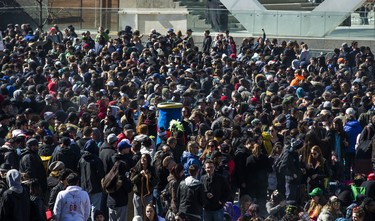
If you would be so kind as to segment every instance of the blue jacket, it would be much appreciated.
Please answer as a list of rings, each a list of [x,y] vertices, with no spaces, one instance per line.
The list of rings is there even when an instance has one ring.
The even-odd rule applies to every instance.
[[[200,171],[201,165],[200,167],[199,157],[187,151],[184,151],[182,156],[181,158],[181,162],[184,168],[184,173],[185,177],[187,177],[189,176],[188,171],[189,166],[193,164],[197,165]],[[199,172],[198,174],[200,174]]]
[[[355,153],[355,147],[357,136],[362,132],[362,128],[360,124],[357,120],[349,120],[344,126],[344,130],[348,136],[349,138],[349,146],[347,150],[348,153]]]

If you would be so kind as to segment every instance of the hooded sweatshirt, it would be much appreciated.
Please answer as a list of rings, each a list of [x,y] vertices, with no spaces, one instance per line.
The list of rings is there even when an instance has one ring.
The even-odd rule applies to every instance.
[[[176,206],[178,210],[178,211],[186,213],[188,215],[193,216],[197,218],[200,218],[203,212],[203,206],[205,203],[205,196],[204,187],[202,183],[197,179],[194,177],[190,176],[185,179],[185,180],[181,182],[177,191],[177,195]]]
[[[89,218],[91,206],[89,196],[87,192],[82,190],[79,186],[69,186],[64,190],[59,192],[57,196],[55,205],[53,211],[55,215],[57,221],[85,221]]]
[[[21,174],[17,170],[13,169],[8,171],[6,176],[6,180],[9,186],[8,190],[4,192],[2,202],[1,200],[2,205],[0,205],[1,210],[0,213],[0,220],[6,220],[19,221],[30,220],[30,197],[28,192],[22,187],[21,182]]]

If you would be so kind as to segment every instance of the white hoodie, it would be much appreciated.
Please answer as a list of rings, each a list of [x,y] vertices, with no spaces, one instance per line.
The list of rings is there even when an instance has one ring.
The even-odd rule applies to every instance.
[[[83,190],[78,186],[69,186],[64,190],[59,192],[57,196],[55,205],[53,211],[55,215],[57,221],[85,221],[89,218],[91,206],[89,196],[87,192]]]

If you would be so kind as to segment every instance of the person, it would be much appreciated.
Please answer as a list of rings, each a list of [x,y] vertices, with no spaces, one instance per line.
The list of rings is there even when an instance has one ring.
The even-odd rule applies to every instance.
[[[20,172],[26,174],[28,178],[34,178],[38,179],[42,189],[42,191],[44,194],[47,190],[47,178],[46,171],[45,169],[42,161],[38,154],[39,143],[37,139],[35,138],[30,138],[26,143],[26,148],[21,152],[20,167]]]
[[[354,208],[353,207],[353,212],[351,218],[354,221],[364,221],[365,212],[364,212],[363,208],[362,208],[358,206]]]
[[[148,221],[165,221],[165,219],[160,216],[156,214],[156,209],[154,205],[152,204],[147,204],[145,208],[145,219],[143,220]]]
[[[69,169],[65,169],[61,171],[60,171],[58,175],[59,179],[58,184],[53,187],[50,192],[48,203],[48,208],[49,206],[50,211],[54,211],[53,210],[56,200],[56,198],[59,192],[67,188],[67,183],[66,179],[70,173],[73,173],[73,171]]]
[[[347,108],[345,112],[346,116],[345,114],[347,120],[344,126],[344,130],[347,135],[349,140],[349,144],[344,155],[345,161],[344,172],[346,180],[348,180],[352,178],[353,177],[353,173],[355,152],[355,147],[356,141],[358,134],[360,134],[362,130],[362,128],[359,123],[356,119],[356,111],[352,108]]]
[[[374,220],[375,216],[374,214],[375,212],[375,203],[374,199],[370,198],[371,197],[366,197],[362,202],[360,206],[363,210],[364,211],[364,215],[363,220],[365,221],[369,221]]]
[[[101,179],[105,176],[104,167],[102,162],[98,156],[98,148],[94,140],[89,140],[84,147],[84,152],[78,164],[78,170],[80,177],[81,182],[81,186],[83,190],[87,191],[90,197],[91,209],[91,215],[92,221],[94,218],[94,211],[101,209],[101,200],[102,194]]]
[[[206,200],[206,204],[204,204],[203,219],[205,221],[209,221],[220,220],[224,216],[224,212],[223,208],[229,197],[230,188],[228,183],[226,179],[215,171],[215,163],[211,160],[207,160],[204,162],[206,174],[201,177],[201,181],[205,189]]]
[[[307,213],[309,216],[311,220],[316,221],[321,211],[322,207],[321,203],[320,201],[323,194],[323,190],[321,188],[317,187],[316,186],[309,194],[309,195],[311,198],[312,199],[308,201],[305,206],[304,209]]]
[[[194,141],[189,141],[187,145],[187,151],[184,151],[182,155],[181,162],[183,164],[184,168],[184,174],[187,178],[188,174],[188,169],[190,166],[190,165],[194,164],[198,166],[199,169],[200,167],[199,157],[197,156],[199,148],[198,144]]]
[[[303,144],[302,140],[298,139],[296,140],[292,140],[289,148],[287,147],[284,149],[276,165],[277,172],[282,176],[285,176],[285,190],[286,200],[295,201],[298,199],[297,192],[298,187],[301,182],[301,176],[302,172],[300,168],[299,157],[297,151],[301,148]]]
[[[198,173],[199,173],[198,166],[193,163],[189,168],[189,176],[182,181],[181,182],[177,190],[176,203],[176,207],[179,212],[183,212],[186,216],[188,220],[194,221],[198,221],[202,220],[203,211],[202,209],[205,204],[206,196],[203,184],[197,179]]]
[[[108,196],[106,204],[109,209],[109,220],[112,221],[123,221],[121,220],[127,221],[128,215],[128,210],[127,206],[128,202],[128,194],[131,190],[131,183],[129,179],[126,175],[127,167],[126,163],[123,161],[116,161],[114,165],[107,175],[106,175],[102,181],[102,185]]]
[[[151,192],[156,184],[156,180],[154,168],[151,165],[151,156],[148,154],[142,154],[141,159],[137,163],[130,171],[130,179],[132,183],[134,193],[133,197],[134,213],[135,216],[140,216],[144,218],[143,213],[145,207],[148,203],[152,202],[152,192]]]
[[[33,178],[34,179],[27,180],[25,183],[28,188],[30,192],[30,214],[31,220],[38,221],[47,221],[45,204],[43,200],[43,195],[41,191],[40,185],[37,179]]]
[[[210,32],[209,30],[205,30],[204,33],[204,37],[202,49],[203,53],[204,53],[208,54],[210,51],[211,46],[212,42],[212,37],[210,36]]]
[[[271,195],[270,199],[266,204],[267,213],[271,216],[277,219],[281,219],[285,214],[285,213],[286,202],[282,195],[278,190],[274,190]]]
[[[328,166],[329,166],[326,159],[322,156],[322,152],[319,146],[316,145],[311,148],[311,153],[309,157],[308,158],[307,166],[306,167],[307,169],[306,174],[308,177],[309,182],[308,183],[308,189],[311,190],[317,187],[322,188],[320,189],[325,189],[328,184],[328,178],[330,174],[330,170]]]
[[[7,172],[6,176],[6,180],[10,188],[4,192],[1,199],[0,204],[0,220],[8,220],[21,221],[30,220],[30,202],[29,204],[30,197],[29,193],[26,188],[21,185],[21,175],[16,169],[12,169]]]
[[[82,189],[79,185],[79,176],[75,173],[70,173],[66,179],[68,185],[66,189],[59,192],[57,196],[55,205],[53,211],[55,215],[55,220],[58,221],[74,220],[79,221],[87,221],[90,215],[91,204],[88,193]]]
[[[335,196],[331,196],[328,201],[326,205],[324,205],[319,215],[317,220],[320,221],[324,221],[335,220],[343,216],[343,214],[341,214],[340,207],[340,203],[339,199]]]
[[[167,178],[168,182],[166,189],[168,195],[167,198],[171,198],[168,200],[168,209],[167,213],[165,217],[167,218],[172,216],[178,212],[176,206],[177,190],[181,181],[184,179],[184,169],[182,165],[183,164],[175,164],[172,168]],[[162,196],[165,197],[167,196]]]

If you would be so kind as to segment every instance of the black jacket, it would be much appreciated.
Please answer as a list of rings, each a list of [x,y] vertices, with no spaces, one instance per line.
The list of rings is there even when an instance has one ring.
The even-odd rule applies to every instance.
[[[203,207],[205,204],[206,199],[204,187],[202,183],[198,180],[190,176],[185,179],[185,180],[181,181],[181,182],[177,190],[176,205],[177,210],[180,212],[184,212],[185,214],[199,218],[202,216],[203,211]]]
[[[213,195],[212,199],[207,198],[207,194],[206,197],[206,203],[204,206],[205,210],[210,211],[215,211],[221,209],[222,209],[225,204],[225,202],[229,199],[230,191],[229,185],[227,181],[227,179],[215,172],[212,177],[209,177],[207,173],[201,177],[201,181],[205,188],[205,193],[212,193]]]
[[[85,151],[78,163],[78,171],[81,178],[81,182],[80,182],[82,189],[86,191],[90,194],[93,194],[98,193],[102,191],[101,183],[101,179],[103,178],[105,174],[103,164],[99,157],[87,151]]]
[[[25,221],[31,220],[30,219],[30,196],[27,189],[23,187],[23,192],[19,193],[16,192],[9,189],[5,191],[2,197],[0,208],[1,208],[0,215],[0,220]]]
[[[107,192],[108,194],[107,202],[107,206],[112,209],[119,207],[127,206],[128,204],[128,193],[132,192],[131,191],[131,183],[129,179],[124,176],[120,176],[117,184],[117,188],[115,190]]]
[[[106,174],[110,171],[113,165],[113,163],[112,156],[116,154],[116,150],[110,144],[106,142],[104,142],[101,146],[100,150],[99,157],[102,161],[103,162],[104,170]]]
[[[0,154],[2,155],[1,157],[3,161],[3,162],[0,163],[5,163],[10,165],[11,167],[11,169],[19,169],[19,162],[20,160],[18,155],[15,149],[13,149],[10,145],[6,143],[1,147],[0,148]]]
[[[60,161],[64,163],[65,167],[74,171],[77,171],[77,167],[80,157],[80,156],[77,152],[72,149],[72,146],[68,146],[70,147],[64,147],[59,150],[52,158],[49,163],[50,164],[56,161]]]
[[[29,178],[34,178],[38,179],[39,182],[44,193],[47,189],[47,177],[44,165],[39,155],[35,152],[28,148],[25,148],[21,153],[20,167],[20,171],[21,173],[25,173],[27,174]]]

